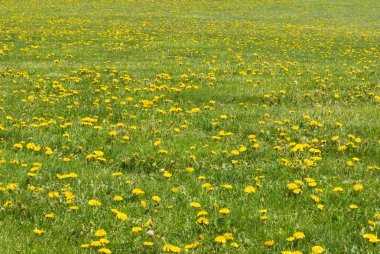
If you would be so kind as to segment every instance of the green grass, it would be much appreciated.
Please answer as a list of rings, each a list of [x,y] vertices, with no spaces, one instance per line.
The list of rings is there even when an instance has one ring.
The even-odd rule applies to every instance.
[[[286,251],[312,253],[312,246],[322,246],[325,253],[380,253],[379,243],[372,243],[362,234],[380,235],[379,169],[380,165],[380,86],[379,72],[380,4],[376,0],[324,1],[166,1],[41,1],[5,1],[0,4],[0,247],[1,253],[99,253],[163,253],[165,244],[171,244],[186,252],[186,245],[196,242],[200,245],[189,253],[280,253]],[[104,228],[109,243],[84,248],[100,239],[94,232]],[[208,226],[197,224],[197,212],[207,211]],[[215,241],[216,237],[230,232],[234,237],[223,244]],[[297,180],[301,193],[295,194],[288,186]],[[128,220],[118,220],[112,209],[127,214]],[[304,239],[286,240],[298,231],[305,235]],[[75,173],[78,177],[59,179],[56,175]],[[88,204],[92,198],[102,202],[95,207]],[[143,189],[144,195],[132,194],[134,188]],[[244,192],[247,186],[255,187],[255,193]],[[219,212],[221,208],[228,208],[231,212],[224,215]],[[132,227],[142,227],[142,232],[132,233]],[[160,196],[161,202],[152,201],[153,195]],[[267,209],[267,219],[261,218],[263,209]],[[199,202],[201,207],[191,207],[190,202]],[[263,243],[270,240],[276,242],[270,247]],[[120,195],[124,200],[114,201],[114,195]],[[144,246],[143,242],[152,242],[154,246]],[[44,230],[40,236],[34,229]],[[52,212],[55,218],[45,218]],[[343,192],[333,190],[342,186]],[[153,236],[146,234],[151,228]]]

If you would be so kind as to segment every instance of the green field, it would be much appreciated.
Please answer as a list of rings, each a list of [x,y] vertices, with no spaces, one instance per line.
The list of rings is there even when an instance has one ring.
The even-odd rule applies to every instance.
[[[2,0],[0,4],[0,253],[6,253],[203,253],[280,253],[285,254],[316,253],[380,253],[380,2],[376,0],[281,0],[260,1],[130,0],[121,1]]]

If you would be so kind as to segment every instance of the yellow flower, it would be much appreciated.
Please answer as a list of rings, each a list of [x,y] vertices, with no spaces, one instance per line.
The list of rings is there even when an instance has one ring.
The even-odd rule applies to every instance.
[[[153,197],[152,195],[152,200],[156,202],[156,203],[160,203],[161,202],[161,198],[159,196],[155,195]]]
[[[191,201],[190,206],[197,208],[201,207],[201,204],[198,202],[192,202]]]
[[[363,237],[367,239],[368,239],[369,242],[374,243],[378,243],[380,242],[380,238],[379,240],[376,235],[368,233],[364,234],[363,233]]]
[[[22,147],[24,146],[20,143],[16,144],[15,143],[14,147],[20,149],[24,148]]]
[[[123,199],[123,197],[119,195],[115,195],[113,199],[115,200],[113,201],[122,201]]]
[[[133,227],[131,231],[134,233],[138,233],[142,231],[142,228],[140,227]]]
[[[51,198],[58,198],[59,197],[59,193],[56,191],[52,191],[48,193],[48,196]]]
[[[312,249],[312,254],[320,254],[324,252],[324,248],[321,246],[313,246]]]
[[[302,190],[298,188],[296,190],[295,188],[292,192],[297,195],[303,192],[302,191]]]
[[[186,245],[185,248],[186,250],[190,250],[195,249],[200,246],[200,242],[197,241],[191,244]]]
[[[204,183],[203,185],[202,183],[202,188],[210,191],[214,189],[215,188],[211,185],[213,184],[208,183]]]
[[[359,207],[357,205],[353,204],[352,204],[348,207],[351,209],[356,209]]]
[[[301,239],[305,238],[305,236],[303,232],[298,231],[294,233],[293,236],[297,239]]]
[[[106,238],[102,238],[98,240],[103,244],[109,244],[109,240]]]
[[[54,218],[55,217],[54,213],[48,213],[47,215],[46,213],[44,217],[47,218]]]
[[[144,191],[139,188],[134,188],[132,191],[133,194],[138,195],[143,195],[146,193]]]
[[[202,210],[197,213],[197,217],[204,216],[208,215],[208,212],[204,210]]]
[[[250,185],[251,186],[246,186],[244,190],[244,192],[249,193],[254,193],[256,191],[254,187]]]
[[[362,190],[363,189],[363,185],[358,183],[359,184],[355,184],[353,187],[354,190],[357,191]]]
[[[233,234],[231,233],[225,233],[224,236],[225,237],[227,241],[232,240],[234,240]]]
[[[232,150],[231,153],[233,155],[238,155],[241,153],[237,150]]]
[[[181,250],[182,249],[178,247],[170,244],[165,244],[162,249],[165,252],[179,253]]]
[[[79,207],[77,206],[70,206],[69,208],[70,210],[75,211],[79,209]]]
[[[233,186],[230,184],[224,184],[220,186],[223,187],[225,189],[233,189]]]
[[[126,219],[128,218],[127,214],[119,212],[116,214],[117,219],[118,219],[122,221],[128,220]]]
[[[100,237],[104,237],[106,235],[106,231],[103,229],[99,229],[95,232],[95,236]]]
[[[239,248],[239,244],[235,242],[233,242],[229,245],[233,248]]]
[[[317,207],[319,210],[324,210],[325,206],[322,204],[318,204]]]
[[[109,249],[107,248],[100,248],[98,251],[99,253],[110,254],[113,252]]]
[[[231,211],[227,208],[221,208],[219,211],[219,213],[224,214],[229,214],[230,212]]]
[[[144,244],[142,245],[146,246],[150,246],[154,245],[154,242],[148,241],[142,243]]]
[[[91,206],[101,206],[101,202],[100,201],[95,199],[92,199],[88,201],[88,204]]]
[[[298,188],[298,185],[295,183],[289,183],[288,185],[287,183],[287,187],[289,190],[293,190]]]
[[[342,192],[344,189],[341,187],[335,187],[333,190],[333,191],[338,192]]]
[[[270,241],[266,241],[265,240],[264,245],[270,247],[274,245],[275,243],[275,241],[273,240],[268,240]]]
[[[197,220],[197,222],[198,224],[207,225],[209,224],[209,220],[205,217],[199,217]]]
[[[46,233],[46,231],[42,229],[34,229],[33,232],[37,235],[42,235]]]
[[[218,243],[223,244],[227,242],[227,241],[225,237],[226,236],[217,236],[214,241]]]
[[[116,136],[118,134],[117,131],[113,130],[114,131],[110,131],[108,134],[111,136]]]

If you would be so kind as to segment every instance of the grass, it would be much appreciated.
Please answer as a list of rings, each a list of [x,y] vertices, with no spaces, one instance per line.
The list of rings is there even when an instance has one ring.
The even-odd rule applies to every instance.
[[[179,252],[216,253],[379,253],[380,215],[379,188],[380,151],[379,14],[380,4],[375,0],[325,1],[115,1],[15,1],[5,0],[0,7],[0,200],[0,248],[3,253],[145,253]]]

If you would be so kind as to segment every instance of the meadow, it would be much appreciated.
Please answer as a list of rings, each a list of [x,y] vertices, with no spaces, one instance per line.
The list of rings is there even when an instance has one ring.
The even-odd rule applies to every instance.
[[[82,0],[1,0],[0,5],[0,253],[266,253],[299,254],[380,253],[380,73],[379,69],[380,23],[380,2],[376,0],[267,0],[233,0],[229,1],[193,0]]]

